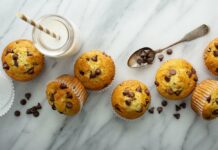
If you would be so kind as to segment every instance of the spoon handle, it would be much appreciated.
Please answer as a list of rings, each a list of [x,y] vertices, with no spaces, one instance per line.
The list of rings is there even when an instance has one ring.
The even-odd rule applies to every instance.
[[[182,39],[164,48],[158,50],[157,53],[159,53],[173,46],[183,42],[191,41],[198,38],[203,36],[207,34],[209,31],[209,27],[207,25],[203,24],[202,25],[193,30],[185,35]]]

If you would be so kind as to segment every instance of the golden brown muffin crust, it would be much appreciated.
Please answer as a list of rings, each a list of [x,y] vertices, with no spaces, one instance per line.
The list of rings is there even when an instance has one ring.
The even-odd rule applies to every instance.
[[[42,70],[44,66],[44,57],[34,46],[31,40],[18,40],[8,44],[5,48],[2,54],[2,60],[3,68],[8,75],[15,80],[22,81],[26,81],[31,80],[37,76]]]
[[[204,52],[204,62],[210,72],[215,75],[218,75],[218,38],[217,38],[213,40],[209,43]]]
[[[79,57],[76,62],[74,66],[74,73],[77,78],[82,82],[85,87],[86,88],[92,90],[99,90],[104,88],[105,87],[106,87],[113,81],[115,73],[115,66],[113,61],[112,58],[103,52],[96,50],[91,50],[93,51],[86,52]]]
[[[81,83],[80,84],[79,80],[68,75],[62,75],[55,80],[51,82],[47,85],[46,93],[48,100],[49,103],[52,107],[52,109],[56,110],[61,113],[72,116],[76,114],[80,111],[82,106],[85,102],[87,98],[87,93],[85,89]]]
[[[112,98],[112,105],[116,113],[117,113],[124,118],[129,119],[135,119],[143,115],[147,109],[150,103],[151,98],[150,93],[147,87],[142,83],[136,80],[127,80],[118,85],[113,91]]]
[[[182,59],[174,59],[167,61],[161,65],[156,74],[155,83],[157,89],[160,94],[164,97],[168,99],[175,100],[181,99],[187,97],[194,89],[196,85],[197,80],[198,80],[196,72],[192,65],[186,61]]]

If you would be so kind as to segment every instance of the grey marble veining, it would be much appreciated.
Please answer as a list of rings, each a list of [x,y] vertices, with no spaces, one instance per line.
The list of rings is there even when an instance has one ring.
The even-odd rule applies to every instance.
[[[165,60],[172,58],[183,58],[191,62],[196,69],[200,81],[206,78],[217,79],[208,72],[203,63],[202,58],[203,50],[209,41],[218,36],[218,21],[217,17],[218,11],[217,7],[218,1],[214,0],[207,1],[203,0],[119,0],[36,0],[1,0],[0,7],[0,18],[1,22],[0,35],[0,53],[11,40],[23,38],[31,39],[31,34],[32,28],[15,17],[15,13],[19,11],[23,12],[34,18],[38,18],[43,15],[48,14],[58,14],[67,17],[75,23],[80,28],[83,39],[81,50],[77,55],[63,60],[58,59],[46,58],[46,67],[41,75],[33,81],[24,83],[15,82],[15,102],[12,108],[4,117],[0,118],[0,150],[104,150],[199,150],[218,150],[218,121],[205,121],[198,117],[190,108],[190,96],[185,100],[188,104],[187,109],[181,111],[181,119],[177,120],[171,115],[175,112],[174,105],[181,102],[169,102],[169,104],[164,110],[162,114],[158,115],[156,111],[154,115],[147,113],[142,117],[134,121],[124,121],[118,118],[113,114],[110,102],[111,93],[115,85],[127,79],[136,79],[142,81],[149,87],[152,97],[152,106],[159,106],[163,98],[160,97],[153,84],[156,71],[160,64],[158,60],[150,67],[138,69],[131,69],[126,66],[126,62],[129,55],[135,50],[143,46],[150,46],[154,48],[160,48],[177,40],[189,31],[203,23],[208,24],[212,30],[207,36],[188,43],[181,44],[173,48],[175,52],[170,56],[165,56]],[[104,91],[98,92],[89,92],[89,97],[82,112],[78,115],[74,117],[66,117],[52,110],[48,104],[44,93],[46,83],[62,73],[67,73],[72,74],[74,61],[81,53],[91,49],[99,49],[103,50],[114,58],[116,65],[116,76],[112,85]],[[40,101],[43,106],[39,118],[25,115],[25,110]],[[27,106],[23,107],[19,104],[19,100],[23,97],[25,92],[31,92],[33,95]],[[18,109],[22,111],[22,116],[19,118],[14,117],[13,112]]]

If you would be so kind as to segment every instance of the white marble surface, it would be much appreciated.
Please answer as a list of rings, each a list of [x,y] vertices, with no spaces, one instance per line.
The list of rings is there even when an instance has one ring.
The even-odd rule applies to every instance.
[[[207,122],[196,116],[190,108],[190,97],[186,99],[188,105],[187,109],[181,111],[181,119],[177,120],[171,115],[175,112],[174,105],[181,102],[170,102],[162,114],[158,115],[156,111],[154,115],[147,113],[141,118],[135,121],[123,121],[116,117],[112,112],[110,104],[110,97],[113,87],[118,83],[126,79],[137,79],[147,84],[151,91],[152,99],[152,106],[159,106],[162,99],[157,93],[153,83],[155,73],[161,62],[156,61],[152,67],[140,69],[131,69],[126,66],[126,62],[128,57],[134,50],[143,46],[151,46],[154,48],[160,48],[178,39],[185,33],[198,26],[203,23],[208,24],[211,28],[211,32],[207,36],[192,42],[179,45],[175,47],[173,55],[165,57],[165,59],[176,58],[184,58],[192,63],[197,71],[200,81],[206,78],[217,79],[207,71],[202,61],[202,56],[203,50],[210,40],[214,39],[218,34],[218,0],[121,0],[7,0],[0,0],[0,18],[1,22],[0,33],[0,53],[8,42],[17,39],[24,38],[31,39],[31,27],[25,24],[15,17],[15,13],[19,11],[23,12],[34,18],[38,18],[43,15],[48,14],[59,14],[69,18],[79,26],[83,39],[83,44],[80,52],[96,48],[104,50],[114,58],[117,69],[116,77],[112,86],[103,92],[90,92],[88,101],[86,104],[82,113],[75,117],[66,117],[52,110],[48,104],[44,92],[46,83],[50,80],[63,73],[67,73],[72,74],[74,61],[79,54],[73,57],[62,60],[57,60],[46,57],[46,69],[36,80],[25,83],[15,82],[16,98],[13,107],[4,117],[0,118],[0,150],[104,150],[204,150],[218,150],[218,120]],[[43,106],[40,117],[36,118],[25,115],[25,110],[40,101]],[[30,102],[24,108],[18,103],[23,96],[25,92],[31,92],[33,96]],[[18,118],[14,117],[13,112],[18,109],[24,114]]]

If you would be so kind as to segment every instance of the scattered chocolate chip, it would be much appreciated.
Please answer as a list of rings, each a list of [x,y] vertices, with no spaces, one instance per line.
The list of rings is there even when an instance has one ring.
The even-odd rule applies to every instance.
[[[218,48],[218,43],[216,42],[215,41],[214,45],[216,48],[217,50]]]
[[[164,107],[168,105],[168,102],[164,100],[161,102],[162,106],[164,106]]]
[[[39,116],[39,112],[38,111],[34,111],[33,114],[34,117],[38,117]]]
[[[218,109],[217,109],[213,111],[212,114],[214,115],[218,115]]]
[[[164,56],[165,55],[162,54],[158,55],[159,62],[160,61],[162,61],[164,57]]]
[[[163,108],[161,107],[157,107],[157,110],[159,114],[163,111]]]
[[[17,118],[18,117],[20,116],[21,112],[17,110],[14,112],[14,114]]]
[[[191,72],[192,74],[196,74],[196,70],[193,68],[192,67]]]
[[[26,105],[27,101],[25,99],[21,99],[23,100],[20,100],[20,104],[22,105]]]
[[[34,67],[32,67],[26,71],[28,72],[26,73],[30,74],[34,74]]]
[[[85,59],[88,61],[91,59],[87,58]]]
[[[155,58],[148,58],[147,61],[148,64],[152,64],[154,59]]]
[[[18,54],[13,54],[12,56],[13,60],[17,60],[18,58]]]
[[[90,78],[91,79],[96,77],[96,74],[92,72],[91,71],[89,79]]]
[[[195,83],[196,82],[198,81],[198,77],[196,76],[194,79]]]
[[[164,78],[166,82],[170,82],[170,77],[169,76],[165,76],[165,78]]]
[[[215,71],[218,72],[218,68],[217,67]]]
[[[129,92],[127,96],[131,98],[133,98],[135,95],[135,93],[133,92]]]
[[[60,89],[66,89],[67,87],[68,86],[64,83],[61,83],[60,85]]]
[[[172,69],[169,71],[170,75],[176,75],[176,70]]]
[[[33,113],[31,108],[30,108],[26,110],[26,114],[32,114]]]
[[[208,98],[206,99],[209,104],[211,100],[211,96],[208,96],[210,97],[206,97]]]
[[[137,62],[140,66],[143,62],[143,61],[140,57],[138,60],[137,58]]]
[[[172,115],[177,119],[180,119],[180,114],[178,113],[176,113]]]
[[[82,71],[78,72],[82,75],[84,75],[84,72]]]
[[[66,93],[66,98],[72,99],[73,97],[71,93],[69,92]]]
[[[131,100],[125,100],[125,104],[128,106],[132,105],[131,104]]]
[[[71,108],[73,107],[73,104],[70,102],[66,102],[66,108],[70,109]]]
[[[37,109],[41,109],[42,107],[40,103],[39,102],[36,106]]]
[[[126,88],[123,92],[123,96],[127,96],[129,92]]]
[[[170,88],[165,91],[170,95],[173,95],[174,93],[172,89]]]
[[[192,71],[188,71],[186,72],[189,78],[191,78],[192,74]]]
[[[152,114],[154,113],[154,109],[156,108],[152,107],[147,111]]]
[[[31,93],[25,93],[25,97],[28,101],[31,97]]]
[[[54,104],[52,106],[53,111],[54,110],[56,110],[56,108]]]
[[[10,69],[9,65],[7,63],[3,63],[3,69],[8,70]]]
[[[145,89],[144,93],[145,92],[149,97],[150,95],[150,93],[148,89]]]
[[[32,109],[32,112],[34,112],[38,110],[36,106],[34,106],[30,109]]]
[[[54,93],[53,93],[51,94],[50,95],[50,101],[54,101],[55,100],[54,95]]]
[[[101,70],[100,69],[96,69],[95,72],[96,75],[100,75],[101,74]]]
[[[182,90],[177,90],[176,92],[175,90],[175,95],[178,96],[181,94]]]
[[[14,66],[18,67],[19,65],[17,60],[14,60]]]
[[[155,85],[158,86],[159,86],[159,82],[157,81],[155,81]]]
[[[177,105],[175,105],[175,110],[177,111],[181,110],[181,107]]]
[[[171,55],[173,53],[172,49],[167,49],[167,51],[166,51],[168,55]]]
[[[185,109],[186,107],[186,103],[184,102],[179,105],[181,109],[182,108]]]
[[[139,85],[136,89],[136,91],[141,93],[142,91],[141,85],[140,87]]]
[[[97,60],[97,55],[96,55],[92,57],[91,60],[96,62]]]
[[[114,108],[118,111],[121,112],[121,111],[118,104],[115,104]]]
[[[217,57],[218,57],[218,50],[215,50],[213,53],[214,56]]]

